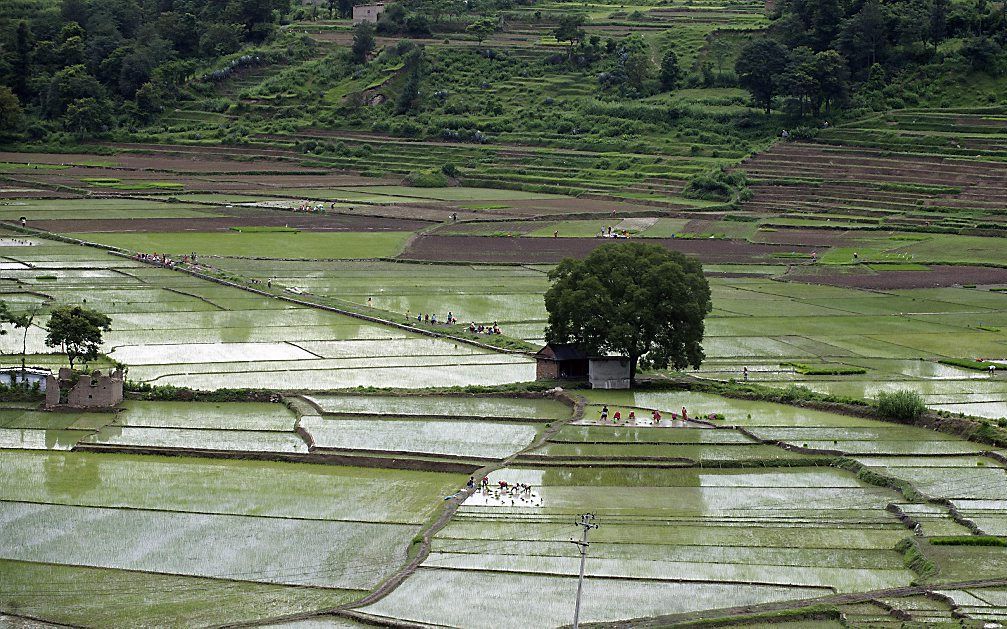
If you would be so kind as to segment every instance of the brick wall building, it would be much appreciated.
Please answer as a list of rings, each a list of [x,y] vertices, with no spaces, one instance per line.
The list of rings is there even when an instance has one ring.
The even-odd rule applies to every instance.
[[[97,370],[90,374],[82,374],[78,376],[68,368],[60,368],[58,376],[49,375],[46,382],[46,408],[65,407],[83,409],[113,408],[123,401],[124,376],[120,368],[105,375]]]

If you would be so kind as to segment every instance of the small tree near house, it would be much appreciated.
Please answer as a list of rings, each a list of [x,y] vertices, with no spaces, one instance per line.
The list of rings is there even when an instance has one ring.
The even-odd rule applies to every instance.
[[[111,319],[106,315],[79,305],[59,307],[53,310],[48,321],[48,332],[45,343],[48,347],[59,348],[67,355],[72,370],[76,361],[88,362],[97,358],[103,338],[103,333],[111,329]]]

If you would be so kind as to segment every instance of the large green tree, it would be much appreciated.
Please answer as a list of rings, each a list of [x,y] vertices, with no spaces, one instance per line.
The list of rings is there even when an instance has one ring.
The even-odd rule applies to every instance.
[[[18,26],[16,34],[14,72],[13,77],[14,81],[12,87],[19,99],[26,99],[30,96],[27,86],[31,70],[32,35],[27,22],[22,20]]]
[[[114,119],[110,113],[110,105],[106,99],[83,98],[70,103],[63,118],[63,123],[66,130],[72,132],[80,138],[90,137],[109,130],[114,123]]]
[[[0,326],[10,325],[16,330],[21,330],[21,340],[20,361],[22,382],[26,379],[27,336],[36,318],[42,313],[46,306],[47,302],[32,302],[25,308],[18,311],[11,311],[5,302],[0,302]],[[8,334],[7,328],[0,327],[0,336]]]
[[[366,21],[358,24],[354,27],[354,31],[351,49],[352,60],[356,63],[361,64],[366,63],[368,56],[374,49],[376,44],[374,34],[374,27]]]
[[[771,112],[773,100],[780,88],[781,77],[789,61],[788,51],[778,42],[768,39],[759,39],[745,46],[740,53],[735,69],[740,85],[751,93],[756,104],[764,108],[767,114]]]
[[[584,25],[586,22],[586,17],[581,14],[564,14],[559,17],[556,28],[554,29],[553,34],[557,41],[561,42],[565,41],[571,43],[568,49],[569,57],[572,58],[575,50],[586,35]]]
[[[488,37],[498,31],[500,27],[499,17],[495,16],[488,16],[477,19],[466,27],[466,32],[475,36],[480,44]]]
[[[0,135],[11,132],[16,128],[21,118],[22,110],[17,97],[10,89],[5,86],[0,85]]]
[[[660,69],[660,81],[662,89],[666,91],[670,91],[677,88],[681,80],[681,72],[677,56],[673,50],[667,51],[662,59]]]
[[[704,318],[712,310],[710,289],[698,260],[656,245],[630,242],[602,245],[583,260],[565,259],[550,274],[552,285],[544,297],[549,319],[546,336],[548,342],[573,343],[589,354],[603,355],[612,352],[627,356],[631,364],[631,382],[635,380],[637,368],[699,367],[704,357],[701,345],[704,332]]]
[[[45,343],[48,347],[59,348],[67,355],[72,370],[76,361],[82,360],[86,363],[97,358],[103,338],[103,333],[111,329],[111,318],[99,312],[79,305],[66,305],[52,310],[47,326],[48,332]]]
[[[862,7],[851,19],[847,20],[838,38],[839,49],[855,68],[868,68],[880,60],[886,51],[887,41],[886,23],[889,17],[888,10],[876,0],[868,0]]]

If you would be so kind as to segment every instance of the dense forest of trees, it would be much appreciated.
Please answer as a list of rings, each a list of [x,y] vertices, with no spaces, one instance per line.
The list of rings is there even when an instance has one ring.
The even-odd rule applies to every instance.
[[[674,38],[636,32],[623,37],[601,37],[573,2],[569,13],[507,10],[518,5],[534,5],[534,0],[402,0],[389,4],[376,25],[358,28],[345,54],[348,62],[361,67],[377,56],[375,36],[439,37],[446,33],[478,40],[480,54],[491,61],[506,55],[483,43],[499,31],[513,28],[516,20],[534,21],[565,45],[538,62],[552,72],[582,72],[594,77],[598,100],[640,99],[686,87],[742,87],[751,94],[753,103],[768,113],[780,109],[795,116],[833,116],[837,108],[863,106],[870,94],[892,89],[894,79],[915,90],[926,70],[943,80],[957,73],[983,72],[995,77],[1007,72],[1007,3],[988,0],[781,0],[767,32],[741,35],[729,30],[710,34],[696,64],[680,64]],[[35,4],[23,15],[0,12],[0,133],[16,127],[30,139],[55,138],[59,132],[82,138],[110,130],[142,127],[178,99],[212,95],[211,82],[229,77],[241,67],[265,61],[258,56],[265,42],[270,54],[293,50],[273,34],[284,21],[318,17],[350,17],[355,0],[327,0],[305,6],[293,0],[62,0]],[[393,115],[412,116],[425,110],[420,84],[426,71],[422,50],[410,55],[405,47],[395,53],[404,58],[402,91],[389,108]],[[891,104],[883,99],[865,106],[877,109]],[[220,111],[236,104],[223,101]]]
[[[828,113],[837,104],[845,103],[852,85],[871,87],[883,83],[884,76],[910,68],[949,61],[957,68],[1000,76],[1007,68],[1007,3],[982,0],[787,0],[780,5],[779,14],[765,37],[752,42],[741,51],[735,68],[739,83],[751,93],[755,102],[769,112],[781,98],[797,113]]]
[[[0,25],[0,122],[14,123],[23,111],[38,122],[29,131],[39,137],[59,128],[82,135],[112,127],[119,117],[142,119],[161,110],[165,99],[173,97],[177,87],[199,68],[220,57],[239,51],[246,44],[264,42],[272,33],[282,16],[289,10],[289,0],[66,0],[21,19],[9,19]]]

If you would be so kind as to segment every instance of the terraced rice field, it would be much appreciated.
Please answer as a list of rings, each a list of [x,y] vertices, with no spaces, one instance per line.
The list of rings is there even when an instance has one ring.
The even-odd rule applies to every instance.
[[[292,390],[330,389],[396,381],[401,387],[468,384],[529,380],[532,376],[532,363],[522,356],[503,356],[471,346],[465,355],[457,355],[454,343],[256,295],[184,274],[95,250],[43,239],[32,239],[32,246],[0,247],[19,266],[4,272],[25,300],[45,295],[59,303],[86,303],[113,317],[113,330],[106,335],[105,352],[130,367],[129,377],[137,381],[209,389],[240,386],[273,387],[279,381]],[[29,351],[46,353],[41,329],[33,328],[29,335]],[[9,335],[3,338],[8,353],[21,341]]]
[[[0,458],[6,482],[0,502],[4,532],[0,542],[6,599],[21,612],[76,623],[110,622],[149,625],[206,622],[205,593],[219,591],[212,617],[236,620],[337,605],[355,598],[387,576],[403,560],[409,540],[437,503],[436,496],[459,482],[457,475],[258,462],[101,454],[14,451]],[[125,601],[103,608],[83,600],[111,585],[130,583]],[[39,597],[38,583],[75,583],[54,597]],[[157,605],[141,592],[141,587],[166,587]]]
[[[966,359],[1006,359],[1007,261],[1002,246],[1002,110],[982,111],[894,112],[824,130],[814,142],[781,143],[737,164],[753,147],[749,138],[724,136],[693,151],[693,137],[680,131],[613,139],[604,151],[550,129],[504,131],[487,144],[417,141],[341,129],[252,134],[248,146],[135,145],[113,155],[38,155],[0,154],[0,218],[45,231],[0,233],[0,286],[8,302],[87,303],[114,320],[96,367],[120,361],[137,384],[262,389],[262,402],[155,401],[162,393],[135,394],[112,413],[40,412],[36,403],[4,403],[0,425],[0,625],[39,621],[89,626],[206,626],[239,623],[351,626],[358,621],[476,627],[566,626],[570,621],[579,565],[577,516],[592,512],[583,621],[659,625],[709,616],[821,606],[821,616],[800,616],[788,626],[884,626],[890,622],[1003,622],[1007,607],[1007,450],[996,438],[996,420],[1007,415],[1005,376],[946,363]],[[649,373],[693,382],[690,389],[659,386],[633,391],[567,390],[564,395],[466,392],[459,387],[510,385],[535,378],[530,357],[455,339],[471,323],[499,323],[507,338],[541,342],[547,320],[542,298],[554,263],[610,241],[594,237],[608,228],[701,257],[714,292],[702,368],[688,374]],[[763,26],[762,3],[588,4],[592,33],[674,38],[682,59],[701,62],[708,33]],[[863,401],[900,388],[919,391],[941,421],[917,425],[883,421],[866,406],[815,408],[714,395],[708,381],[734,379],[781,389],[795,385]],[[681,196],[687,178],[722,164],[745,170],[753,197],[731,208]],[[143,253],[199,254],[196,275],[44,236],[48,231]],[[497,85],[503,98],[584,94],[583,83],[532,74]],[[726,117],[748,111],[735,89],[687,90],[649,106],[708,106]],[[540,59],[556,49],[541,26],[496,37],[520,59]],[[461,187],[422,188],[403,185],[404,174],[459,163]],[[260,114],[269,71],[221,87]],[[58,368],[39,320],[26,337],[31,363]],[[228,118],[177,111],[189,134]],[[316,155],[295,150],[303,139],[342,143],[343,149]],[[511,9],[520,19],[568,10],[561,2]],[[0,336],[1,363],[15,365],[21,337]],[[476,98],[485,78],[463,71],[458,95]],[[412,323],[417,314],[458,317],[458,328]],[[982,430],[959,430],[959,413],[993,419]],[[323,24],[311,34],[324,44],[347,34]],[[335,85],[318,98],[338,99],[346,85]]]
[[[458,611],[436,603],[452,584],[464,578],[496,596],[476,598],[471,604],[487,627],[503,621],[509,626],[556,626],[567,619],[564,593],[576,584],[577,559],[567,540],[577,532],[570,519],[580,511],[593,511],[605,525],[593,534],[590,578],[586,584],[585,622],[611,621],[622,617],[627,600],[645,616],[701,610],[715,599],[752,603],[821,595],[827,592],[905,584],[912,578],[891,548],[904,532],[902,525],[882,510],[889,497],[884,491],[861,486],[851,475],[834,471],[789,471],[603,470],[569,467],[560,469],[508,468],[491,476],[532,483],[542,495],[542,508],[465,506],[435,540],[432,553],[412,580],[388,597],[362,611],[372,614],[435,624],[464,624]],[[826,541],[829,526],[844,526],[843,540]],[[416,606],[416,599],[435,603]],[[530,586],[537,596],[526,596]]]

